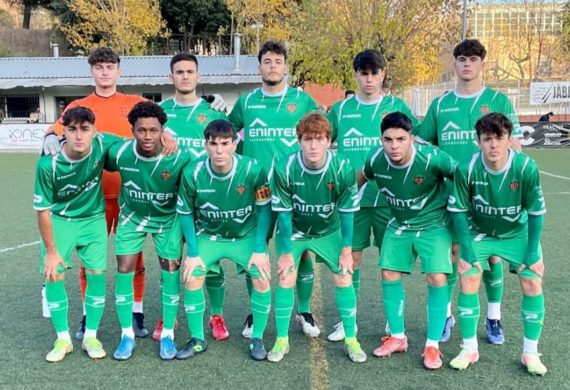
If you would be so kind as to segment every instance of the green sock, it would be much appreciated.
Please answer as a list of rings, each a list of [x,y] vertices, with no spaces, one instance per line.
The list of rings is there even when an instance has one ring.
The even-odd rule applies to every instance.
[[[172,273],[161,269],[162,289],[162,294],[163,325],[164,329],[174,329],[174,326],[178,310],[180,294],[180,271],[177,270]]]
[[[355,337],[356,313],[356,298],[353,284],[348,287],[336,287],[335,291],[336,293],[336,303],[342,322],[345,333],[345,337]]]
[[[104,310],[105,305],[106,283],[106,277],[105,273],[94,274],[90,273],[86,273],[87,283],[84,304],[86,315],[86,329],[91,330],[97,330],[99,326]]]
[[[245,277],[246,286],[248,294],[248,295],[251,299],[252,295],[253,289],[253,284],[251,278],[252,277],[248,274],[246,274]]]
[[[524,337],[530,340],[539,340],[542,331],[545,314],[544,296],[542,293],[536,296],[529,296],[523,295],[522,300],[521,314],[523,319]]]
[[[253,316],[253,332],[252,337],[262,339],[264,332],[266,328],[270,312],[271,302],[271,290],[264,292],[260,292],[253,289],[250,302],[251,309]]]
[[[298,302],[297,313],[311,313],[311,299],[313,291],[314,278],[313,261],[311,257],[305,260],[305,254],[299,265],[296,283]]]
[[[477,336],[477,327],[480,315],[479,293],[470,294],[466,294],[460,291],[458,299],[458,309],[461,334],[464,339],[469,339]]]
[[[404,322],[405,300],[405,295],[401,279],[394,281],[382,281],[383,295],[383,299],[385,314],[392,334],[399,334],[404,333],[405,329]]]
[[[205,284],[207,293],[208,293],[210,306],[210,315],[223,315],[223,311],[225,299],[225,275],[222,267],[220,265],[220,270],[219,274],[211,273],[206,274]]]
[[[353,281],[353,285],[355,292],[355,296],[357,300],[358,300],[360,289],[360,268],[358,268],[353,270],[353,276],[352,274]]]
[[[133,284],[134,272],[124,273],[117,272],[115,279],[116,286],[115,287],[115,302],[116,310],[120,326],[124,329],[132,327],[132,310],[134,295]]]
[[[447,276],[448,296],[448,303],[452,303],[454,296],[454,292],[456,284],[458,277],[458,264],[454,262],[452,262],[452,272]]]
[[[288,337],[288,333],[291,314],[293,309],[294,301],[294,288],[285,288],[278,286],[275,290],[275,317],[276,325],[277,337]]]
[[[204,340],[203,318],[205,310],[205,302],[204,289],[202,288],[195,290],[189,290],[185,287],[184,298],[184,307],[191,336],[199,339]]]
[[[46,296],[53,326],[57,332],[64,332],[69,330],[68,319],[68,300],[65,288],[64,280],[60,280],[55,282],[47,281],[45,282],[46,290]]]
[[[437,341],[441,338],[447,317],[448,291],[448,286],[446,285],[440,287],[428,285],[428,301],[427,310],[428,312],[427,339]]]
[[[483,271],[483,279],[485,286],[487,297],[487,301],[490,303],[501,303],[503,292],[504,283],[503,282],[504,278],[503,273],[503,266],[502,261],[495,264],[489,264],[490,268],[490,271]]]

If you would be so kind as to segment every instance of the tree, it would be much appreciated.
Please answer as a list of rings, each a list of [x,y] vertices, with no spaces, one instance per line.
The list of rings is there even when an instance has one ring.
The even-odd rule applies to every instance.
[[[352,66],[352,60],[355,54],[366,48],[379,49],[387,59],[388,82],[392,88],[399,88],[406,85],[436,81],[441,71],[440,55],[448,41],[459,39],[459,2],[451,0],[306,0],[302,4],[302,10],[293,27],[292,44],[292,59],[293,71],[298,83],[302,84],[305,80],[320,83],[331,83],[351,89],[355,87]]]
[[[69,12],[59,28],[66,36],[71,45],[75,50],[85,53],[90,51],[99,46],[107,46],[112,48],[121,55],[138,55],[145,54],[149,40],[155,37],[165,34],[165,24],[160,13],[159,0],[65,0]]]
[[[33,9],[39,7],[49,8],[53,0],[7,0],[12,5],[18,5],[23,7],[23,16],[22,29],[30,29],[31,14]]]

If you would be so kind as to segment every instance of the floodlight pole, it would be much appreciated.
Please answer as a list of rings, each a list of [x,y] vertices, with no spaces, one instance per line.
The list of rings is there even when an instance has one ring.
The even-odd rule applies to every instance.
[[[461,39],[462,41],[466,39],[467,25],[467,0],[463,0],[462,19],[462,26]]]

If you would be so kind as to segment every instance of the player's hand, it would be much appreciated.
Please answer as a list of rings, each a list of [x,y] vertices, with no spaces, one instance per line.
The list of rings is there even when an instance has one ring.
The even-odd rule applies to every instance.
[[[213,97],[213,101],[211,101],[210,106],[211,109],[224,113],[227,111],[227,105],[221,95],[217,94],[212,94],[214,95],[210,95]],[[210,101],[210,99],[207,100]]]
[[[294,270],[294,261],[293,257],[289,252],[288,254],[284,254],[280,255],[277,265],[277,274],[282,278],[286,277],[286,276]]]
[[[342,275],[346,275],[347,273],[352,274],[353,272],[353,261],[352,250],[349,248],[343,248],[339,257],[339,265],[341,269]]]
[[[475,263],[471,264],[463,259],[460,258],[459,262],[458,263],[458,273],[459,275],[463,275],[468,272],[474,267],[481,273],[482,272],[482,268],[479,262],[477,260]]]
[[[47,252],[44,261],[44,276],[47,281],[56,281],[57,273],[57,269],[61,264],[65,269],[66,265],[61,257],[58,252]]]
[[[544,263],[541,258],[540,260],[533,264],[527,267],[537,275],[542,278],[544,274],[545,266],[544,268]],[[517,271],[519,273],[523,271],[527,266],[523,263],[519,268]]]
[[[253,266],[257,267],[262,279],[271,280],[271,268],[270,264],[269,259],[266,253],[256,253],[254,252],[251,257],[247,267],[248,271],[252,269],[250,268]]]
[[[50,133],[44,137],[41,147],[41,155],[50,155],[54,156],[58,154],[61,149],[60,138],[54,133]]]
[[[163,155],[168,156],[172,154],[178,150],[178,145],[176,140],[172,134],[168,131],[164,131],[161,140],[161,142],[163,146],[162,153]]]
[[[198,257],[186,257],[184,264],[183,279],[185,283],[188,283],[195,269],[200,267],[201,268],[205,271],[205,266],[201,258],[202,257],[196,256]]]

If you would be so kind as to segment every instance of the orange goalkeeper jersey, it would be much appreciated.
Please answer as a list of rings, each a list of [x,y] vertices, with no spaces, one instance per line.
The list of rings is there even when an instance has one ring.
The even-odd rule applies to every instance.
[[[109,97],[102,97],[93,93],[81,99],[74,100],[65,108],[64,112],[71,108],[79,106],[87,107],[93,111],[95,115],[95,126],[98,131],[110,133],[123,137],[132,138],[131,126],[128,121],[127,117],[129,112],[135,104],[147,100],[140,96],[123,94],[118,92]],[[121,183],[119,173],[103,171],[103,192],[106,199],[113,198],[118,198]],[[61,117],[49,128],[59,135],[63,135],[63,112]]]

